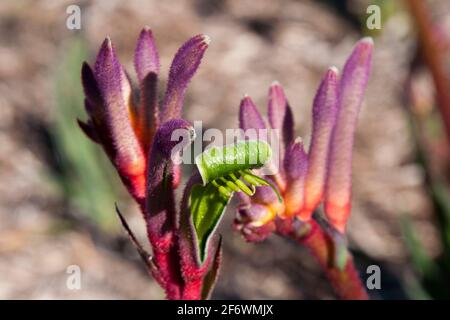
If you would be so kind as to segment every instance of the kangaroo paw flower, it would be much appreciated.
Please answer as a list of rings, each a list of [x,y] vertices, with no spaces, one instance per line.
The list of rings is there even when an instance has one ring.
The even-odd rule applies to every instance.
[[[179,49],[174,58],[170,70],[168,83],[163,106],[163,113],[162,120],[165,121],[171,119],[180,117],[184,100],[186,89],[188,84],[200,65],[202,58],[210,42],[210,38],[205,35],[197,35],[189,40]]]
[[[305,206],[299,218],[305,221],[309,220],[314,210],[322,200],[324,192],[327,172],[327,167],[331,136],[335,122],[338,99],[338,72],[335,67],[331,67],[325,75],[319,88],[313,103],[313,125],[311,141],[308,156],[308,169],[305,181]]]
[[[262,239],[256,231],[248,229],[249,221],[261,221],[261,217],[269,217],[273,220],[277,217],[281,219],[298,219],[306,223],[310,222],[313,213],[323,201],[329,224],[342,233],[345,231],[345,225],[350,212],[352,151],[356,121],[370,74],[373,42],[370,38],[364,38],[357,43],[346,63],[340,80],[336,67],[330,67],[324,76],[313,101],[313,129],[308,154],[304,150],[302,143],[293,141],[293,119],[290,107],[282,87],[276,82],[272,84],[269,90],[268,117],[269,127],[248,95],[241,101],[239,113],[239,127],[245,130],[253,129],[257,130],[269,128],[281,130],[280,144],[282,148],[280,173],[271,176],[276,188],[280,190],[283,200],[283,210],[277,210],[275,217],[271,210],[257,200],[256,196],[245,198],[239,208],[234,224],[236,228],[249,234],[246,239]]]
[[[308,159],[304,149],[303,144],[301,140],[295,142],[288,147],[284,161],[284,166],[286,174],[288,187],[285,193],[285,201],[286,211],[280,216],[285,217],[292,217],[295,215],[299,215],[304,207],[305,201],[305,178],[308,166]],[[300,216],[301,219],[305,217]]]
[[[327,178],[325,193],[325,212],[331,224],[342,233],[345,232],[345,227],[351,208],[351,188],[352,154],[355,128],[357,119],[367,85],[371,70],[373,42],[372,38],[364,38],[357,43],[345,65],[342,76],[340,87],[337,118],[331,142],[331,147],[328,166],[329,170]]]
[[[292,111],[290,107],[284,91],[282,87],[278,82],[274,82],[269,89],[268,116],[269,122],[272,129],[276,129],[281,130],[281,138],[282,146],[281,151],[284,152],[284,147],[289,145],[293,141],[294,133],[294,121]]]
[[[158,51],[154,42],[152,31],[148,28],[144,28],[141,32],[138,40],[135,52],[134,63],[136,72],[140,87],[140,102],[134,116],[135,130],[138,137],[144,150],[149,150],[153,137],[160,123],[159,114],[158,94],[157,90],[158,78],[160,67]]]
[[[138,38],[134,58],[134,64],[139,84],[138,88],[133,88],[128,75],[118,60],[110,39],[106,39],[100,49],[93,69],[85,62],[82,67],[82,80],[85,98],[85,108],[89,117],[86,122],[78,120],[79,127],[90,139],[101,144],[128,190],[139,205],[147,224],[148,237],[153,250],[153,257],[149,256],[137,241],[123,218],[117,210],[122,223],[130,238],[158,283],[164,288],[169,299],[198,298],[209,296],[215,281],[220,261],[220,248],[209,248],[208,261],[216,261],[204,265],[204,274],[194,282],[181,271],[180,256],[182,240],[180,236],[180,218],[176,210],[174,191],[181,177],[181,172],[174,161],[179,159],[178,151],[192,141],[194,134],[193,128],[186,120],[178,119],[181,114],[185,92],[189,81],[197,70],[209,40],[206,36],[201,35],[191,38],[177,51],[170,70],[169,82],[164,102],[163,116],[159,114],[159,106],[157,94],[157,83],[160,66],[158,53],[150,28],[144,28]],[[185,133],[182,142],[171,138],[178,129]],[[204,277],[208,277],[208,282],[203,283]],[[134,101],[135,96],[139,97],[139,101]]]
[[[123,68],[118,60],[110,39],[108,37],[103,43],[97,56],[94,70],[85,62],[82,68],[82,79],[85,95],[85,107],[91,119],[86,123],[79,122],[82,129],[91,139],[102,144],[106,152],[118,171],[120,176],[130,192],[137,199],[143,199],[145,191],[145,180],[146,158],[133,129],[130,116],[131,96],[131,86]]]
[[[251,98],[249,96],[245,96],[242,100],[240,105],[239,114],[239,127],[244,130],[253,129],[265,129],[266,125],[262,117]]]

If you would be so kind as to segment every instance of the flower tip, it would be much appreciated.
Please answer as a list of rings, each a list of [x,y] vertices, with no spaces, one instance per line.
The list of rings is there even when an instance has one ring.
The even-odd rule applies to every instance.
[[[329,72],[334,74],[337,75],[339,74],[339,71],[337,67],[335,66],[330,66],[328,70]]]
[[[251,97],[247,94],[245,94],[241,101],[239,109],[239,122],[240,128],[245,130],[250,129],[262,129],[266,128],[265,123]]]
[[[139,37],[140,39],[146,37],[154,38],[153,37],[152,29],[148,26],[144,26],[144,27],[141,31]]]
[[[286,100],[285,102],[286,99],[283,88],[280,83],[280,82],[276,80],[272,82],[269,88],[269,96],[276,99],[280,100],[280,99],[282,100],[277,102],[280,104],[285,104]]]
[[[112,41],[110,37],[111,36],[107,36],[104,41],[103,44],[103,46],[108,48],[108,49],[112,50]]]
[[[374,41],[372,37],[365,37],[361,39],[360,42],[361,43],[363,43],[368,44],[373,46],[374,45]]]
[[[281,85],[279,81],[278,80],[274,80],[271,84],[271,87],[280,87]]]
[[[211,38],[207,35],[204,34],[202,35],[201,36],[202,39],[204,44],[208,46],[211,42]]]
[[[79,127],[87,137],[96,142],[100,143],[100,141],[94,128],[92,125],[92,123],[90,120],[87,122],[81,121],[78,117],[76,120]]]
[[[256,109],[256,106],[254,106],[254,103],[251,97],[248,93],[245,93],[242,98],[241,101],[241,108],[255,107]]]
[[[77,123],[82,130],[84,131],[89,125],[85,122],[81,120],[78,118],[76,118]]]
[[[111,56],[109,55],[114,55],[114,50],[111,38],[108,35],[103,42],[98,53],[97,58],[97,63],[100,57],[104,57],[100,60],[102,60],[106,57]]]
[[[85,61],[83,61],[81,71],[82,78],[83,80],[87,77],[91,75],[89,74],[93,71],[92,70],[89,64]]]
[[[303,144],[303,140],[302,137],[298,136],[294,141],[294,144]]]
[[[248,93],[245,93],[243,96],[242,101],[241,99],[241,104],[245,107],[250,106],[248,105],[254,106],[254,103],[251,97]]]
[[[374,42],[372,37],[365,37],[358,41],[355,46],[357,51],[358,49],[361,53],[362,54],[367,54],[371,52],[374,46]]]

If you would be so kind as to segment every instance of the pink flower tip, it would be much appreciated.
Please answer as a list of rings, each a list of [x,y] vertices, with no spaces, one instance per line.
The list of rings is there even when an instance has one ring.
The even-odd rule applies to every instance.
[[[110,36],[107,36],[104,41],[104,45],[108,47],[108,49],[112,49],[112,41]]]
[[[333,73],[337,75],[339,74],[339,71],[337,67],[336,66],[332,66],[328,68],[328,71]]]
[[[363,43],[368,43],[366,44],[374,45],[374,42],[372,37],[365,37],[361,39],[360,42]]]
[[[303,138],[299,136],[295,138],[294,143],[297,144],[303,144]]]
[[[207,35],[204,34],[202,35],[201,36],[203,40],[203,44],[204,42],[207,46],[208,45],[211,43],[211,38]]]
[[[275,80],[271,83],[271,87],[280,87],[281,85],[279,81]]]

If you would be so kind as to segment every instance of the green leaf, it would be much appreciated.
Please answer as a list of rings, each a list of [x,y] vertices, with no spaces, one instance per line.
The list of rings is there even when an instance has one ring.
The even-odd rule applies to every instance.
[[[407,216],[403,216],[401,220],[404,238],[405,238],[405,242],[412,259],[413,264],[418,272],[422,275],[432,274],[436,272],[436,266],[433,260],[425,253],[425,249],[417,238],[411,222]]]
[[[197,239],[200,261],[202,263],[206,260],[208,244],[213,233],[217,227],[233,194],[232,192],[228,197],[219,191],[211,182],[205,186],[198,184],[193,186],[190,194],[189,205],[191,212],[192,220]]]
[[[220,238],[217,247],[212,265],[210,269],[206,275],[203,282],[202,295],[202,300],[206,300],[210,298],[218,278],[221,261],[222,253],[222,238]]]
[[[255,192],[255,187],[264,186],[270,186],[278,196],[280,202],[282,201],[280,195],[274,185],[250,172],[249,170],[263,167],[270,160],[272,153],[271,147],[264,141],[258,140],[247,140],[219,147],[214,147],[206,150],[197,157],[195,161],[203,183],[192,186],[188,205],[191,212],[192,222],[196,235],[199,255],[201,264],[205,261],[208,249],[208,243],[213,233],[217,227],[234,192],[241,191],[252,197]],[[240,180],[241,176],[249,185]]]
[[[420,276],[421,285],[431,297],[441,299],[448,299],[450,296],[450,292],[446,283],[446,277],[445,267],[439,263],[439,260],[435,261],[427,254],[424,248],[416,236],[410,220],[406,217],[403,217],[402,221],[405,238],[407,246],[411,255],[414,266]]]

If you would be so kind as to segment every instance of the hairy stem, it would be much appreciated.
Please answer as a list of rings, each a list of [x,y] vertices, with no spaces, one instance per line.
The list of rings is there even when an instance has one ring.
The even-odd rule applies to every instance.
[[[305,246],[311,254],[319,263],[340,299],[351,300],[365,300],[369,298],[354,263],[350,252],[347,252],[346,262],[342,269],[334,265],[335,246],[333,241],[327,233],[323,231],[319,225],[313,219],[311,223],[301,225],[290,221],[279,224],[277,230],[278,234],[291,239],[295,241],[299,244]]]

